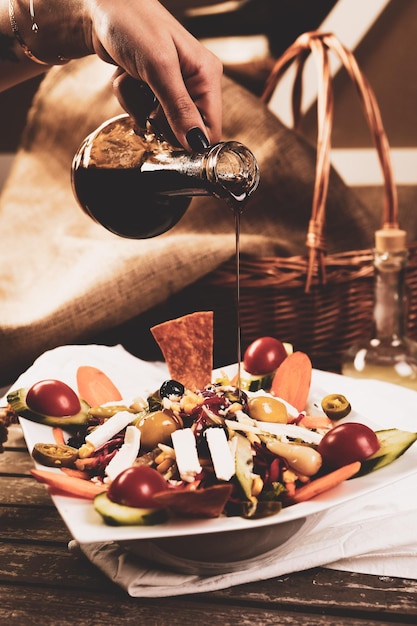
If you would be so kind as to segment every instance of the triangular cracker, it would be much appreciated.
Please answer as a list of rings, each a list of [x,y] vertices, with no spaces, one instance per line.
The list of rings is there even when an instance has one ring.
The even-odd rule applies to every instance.
[[[170,373],[171,378],[180,382],[188,389],[194,391],[203,388],[212,382],[213,354],[213,311],[203,311],[190,314],[156,325],[150,329],[163,354]]]

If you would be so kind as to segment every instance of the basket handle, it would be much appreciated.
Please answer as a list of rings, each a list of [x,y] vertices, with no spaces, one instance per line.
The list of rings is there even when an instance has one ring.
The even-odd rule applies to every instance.
[[[331,139],[333,120],[333,94],[328,51],[333,51],[339,58],[357,89],[363,109],[379,159],[384,181],[384,203],[382,221],[382,229],[398,228],[398,205],[397,194],[390,155],[390,148],[383,125],[378,104],[372,89],[360,69],[352,52],[339,42],[334,34],[312,31],[301,34],[276,62],[267,81],[262,97],[263,102],[268,103],[279,81],[291,62],[296,61],[296,72],[293,86],[292,101],[293,127],[298,130],[301,122],[302,76],[305,64],[309,55],[313,54],[317,66],[319,83],[317,109],[317,118],[318,126],[315,182],[311,216],[309,223],[306,241],[309,252],[306,291],[309,291],[315,267],[318,265],[322,282],[326,281],[325,270],[325,259],[326,247],[324,235],[325,209],[331,165],[330,161]]]

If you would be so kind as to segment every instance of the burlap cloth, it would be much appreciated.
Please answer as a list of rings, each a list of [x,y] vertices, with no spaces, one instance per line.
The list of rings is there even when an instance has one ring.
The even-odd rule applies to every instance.
[[[117,326],[154,307],[207,273],[234,254],[235,246],[233,213],[221,202],[212,198],[195,198],[182,221],[168,233],[150,240],[127,240],[111,234],[88,218],[77,205],[70,185],[70,170],[72,158],[84,137],[106,119],[120,112],[119,104],[112,93],[110,79],[114,69],[93,56],[51,70],[42,83],[30,110],[23,139],[0,201],[0,383],[10,382],[44,350],[63,344],[83,342],[103,331]],[[262,182],[246,208],[242,222],[242,251],[254,254],[304,254],[306,229],[311,206],[315,166],[315,151],[302,138],[282,125],[257,98],[225,77],[224,82],[224,139],[235,139],[249,146],[258,158]],[[371,246],[373,232],[379,223],[379,208],[374,213],[364,206],[333,171],[328,200],[328,252]],[[138,210],[147,211],[138,198]]]

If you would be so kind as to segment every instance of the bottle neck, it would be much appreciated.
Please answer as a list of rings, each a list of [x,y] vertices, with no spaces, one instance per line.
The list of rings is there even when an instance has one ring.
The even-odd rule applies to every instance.
[[[400,341],[406,334],[406,307],[405,276],[407,260],[407,250],[393,252],[382,252],[375,251],[374,256],[375,277],[374,292],[373,337],[384,342]]]
[[[189,196],[212,195],[224,200],[234,208],[242,207],[253,191],[257,188],[259,181],[259,170],[257,162],[251,151],[243,145],[237,142],[230,141],[216,144],[206,149],[201,153],[189,153],[182,150],[161,148],[156,143],[157,149],[147,151],[146,156],[141,165],[141,172],[163,172],[165,178],[161,178],[159,192],[168,195],[184,195]]]

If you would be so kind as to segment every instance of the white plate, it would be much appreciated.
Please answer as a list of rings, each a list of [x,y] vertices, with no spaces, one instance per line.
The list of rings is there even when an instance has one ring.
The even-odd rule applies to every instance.
[[[112,541],[123,542],[151,541],[165,551],[169,545],[172,552],[187,557],[183,550],[185,541],[194,558],[205,560],[205,553],[210,562],[249,559],[279,546],[303,527],[306,521],[318,518],[316,514],[381,488],[417,472],[417,446],[414,445],[399,459],[389,466],[369,475],[348,481],[328,492],[309,501],[288,507],[272,517],[250,520],[237,517],[202,520],[175,519],[156,526],[113,527],[105,525],[91,503],[81,499],[54,496],[53,501],[72,535],[80,543]],[[167,377],[166,366],[161,363],[148,363],[135,358],[120,347],[92,346],[66,346],[44,353],[16,382],[12,388],[25,387],[45,378],[55,378],[65,381],[75,389],[75,372],[79,365],[90,365],[99,367],[113,380],[126,400],[155,391]],[[417,394],[412,391],[374,381],[359,381],[324,372],[314,370],[309,402],[312,411],[326,393],[345,393],[351,401],[353,409],[348,419],[364,422],[375,429],[396,427],[414,431],[417,423]],[[53,441],[51,428],[20,419],[28,448],[30,452],[35,443]],[[368,409],[365,420],[358,410],[362,405]],[[232,531],[227,537],[227,542],[218,540]],[[255,531],[257,540],[251,539]],[[193,552],[199,545],[201,551]],[[214,545],[220,546],[214,551]]]

